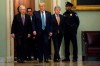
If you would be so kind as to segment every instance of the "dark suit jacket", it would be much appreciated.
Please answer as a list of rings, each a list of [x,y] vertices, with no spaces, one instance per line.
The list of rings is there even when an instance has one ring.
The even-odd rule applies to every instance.
[[[14,33],[16,38],[18,37],[19,38],[23,37],[27,37],[27,35],[31,33],[32,29],[32,27],[30,17],[29,15],[25,14],[25,20],[24,25],[23,25],[21,17],[21,14],[18,14],[14,16],[13,23],[12,24],[11,33]]]
[[[58,25],[55,14],[53,14],[52,17],[52,27],[53,35],[57,34],[59,29],[59,33],[63,33],[64,25],[64,18],[61,14],[59,15],[60,19],[60,24]]]
[[[42,31],[42,26],[41,13],[40,11],[34,11],[33,14],[33,19],[32,17],[33,21],[32,23],[35,24],[35,29],[34,29],[34,25],[33,27],[33,31],[36,30],[34,31],[36,31],[38,36],[41,35]],[[45,11],[46,17],[46,25],[45,30],[48,32],[46,33],[52,32],[52,26],[51,13],[47,11]]]

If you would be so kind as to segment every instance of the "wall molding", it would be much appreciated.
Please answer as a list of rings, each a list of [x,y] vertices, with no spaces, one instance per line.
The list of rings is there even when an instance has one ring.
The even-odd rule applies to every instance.
[[[8,57],[7,58],[7,62],[6,60],[7,63],[12,62],[14,62],[14,57],[12,56]]]

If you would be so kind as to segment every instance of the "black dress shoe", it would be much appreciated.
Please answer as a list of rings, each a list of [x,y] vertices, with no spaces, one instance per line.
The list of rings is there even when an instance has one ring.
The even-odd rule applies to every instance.
[[[26,61],[32,61],[32,59],[31,58],[27,58]]]
[[[60,60],[54,60],[54,62],[60,62]]]
[[[76,62],[77,62],[77,59],[74,59],[71,61]]]
[[[43,61],[47,63],[48,63],[50,62],[46,59],[46,60]]]
[[[43,61],[44,60],[39,60],[39,63],[42,63]]]
[[[18,63],[24,63],[24,60],[17,60]]]
[[[33,59],[37,61],[37,58],[35,58]]]
[[[68,59],[63,59],[62,61],[66,62],[67,61],[71,61]]]

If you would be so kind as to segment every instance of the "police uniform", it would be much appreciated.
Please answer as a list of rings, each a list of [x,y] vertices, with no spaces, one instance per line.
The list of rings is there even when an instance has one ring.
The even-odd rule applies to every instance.
[[[79,24],[79,19],[77,15],[77,13],[72,10],[65,10],[67,11],[63,14],[65,19],[64,28],[64,35],[65,49],[65,61],[69,61],[70,59],[69,60],[70,52],[70,47],[69,49],[70,42],[71,40],[73,47],[73,61],[77,61],[77,52],[78,54],[77,47],[77,31]],[[72,6],[74,5],[69,2],[67,2],[66,7],[69,6],[73,7]]]

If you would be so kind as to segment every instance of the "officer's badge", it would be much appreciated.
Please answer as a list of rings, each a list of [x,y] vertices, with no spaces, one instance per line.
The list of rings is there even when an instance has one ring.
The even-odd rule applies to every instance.
[[[72,16],[72,13],[69,15]]]

